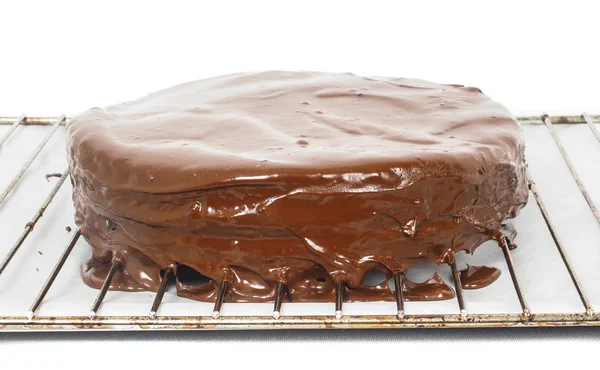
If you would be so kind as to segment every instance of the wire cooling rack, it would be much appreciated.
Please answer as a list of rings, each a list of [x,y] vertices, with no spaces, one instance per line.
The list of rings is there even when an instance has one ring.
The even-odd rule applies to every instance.
[[[511,241],[503,236],[498,242],[520,309],[516,312],[499,312],[485,313],[469,312],[469,302],[461,286],[459,269],[456,262],[450,265],[450,276],[456,291],[455,304],[458,312],[452,314],[436,313],[406,312],[402,289],[393,289],[396,298],[395,307],[389,314],[346,314],[344,307],[344,284],[337,284],[335,305],[329,314],[305,315],[282,315],[282,304],[285,287],[279,283],[272,309],[268,313],[228,315],[222,313],[229,287],[225,281],[220,285],[216,303],[207,314],[161,314],[160,307],[173,274],[171,270],[166,270],[157,293],[151,293],[152,302],[147,309],[148,315],[101,315],[100,311],[112,279],[121,266],[115,261],[95,299],[91,301],[88,315],[38,314],[62,269],[80,240],[80,230],[76,227],[70,234],[63,251],[53,264],[44,283],[36,287],[37,295],[31,301],[29,308],[18,315],[4,314],[0,308],[0,330],[12,331],[27,330],[41,331],[50,330],[118,330],[219,329],[359,328],[467,327],[600,325],[599,315],[593,308],[562,241],[533,178],[528,170],[529,189],[561,261],[568,274],[570,288],[575,290],[580,309],[567,312],[536,312],[530,308],[511,252]],[[0,128],[7,128],[0,140],[0,160],[3,154],[2,146],[31,127],[45,127],[44,134],[40,137],[33,150],[27,149],[25,158],[9,158],[11,162],[21,163],[0,195],[0,213],[5,212],[4,203],[9,202],[32,165],[36,163],[47,144],[68,121],[66,117],[23,117],[0,117]],[[545,126],[571,175],[594,218],[600,225],[600,213],[577,171],[555,128],[554,124],[587,125],[600,144],[600,134],[594,125],[600,117],[584,114],[580,116],[564,116],[518,117],[523,126]],[[14,243],[3,238],[2,243],[10,246],[0,264],[0,283],[12,262],[26,243],[37,224],[52,216],[46,211],[69,176],[68,168],[61,173],[49,173],[45,180],[54,177],[59,178]],[[11,283],[9,290],[18,291],[20,284],[32,286],[28,278]],[[10,307],[13,299],[9,293],[8,298],[0,297],[0,306]],[[402,286],[404,276],[396,274],[393,278],[394,286]],[[548,292],[550,301],[555,297],[552,292]],[[64,156],[64,152],[53,153],[57,156]],[[63,304],[68,311],[69,301]],[[86,297],[75,297],[79,302]],[[297,304],[288,302],[284,306]],[[55,244],[51,248],[61,248]]]

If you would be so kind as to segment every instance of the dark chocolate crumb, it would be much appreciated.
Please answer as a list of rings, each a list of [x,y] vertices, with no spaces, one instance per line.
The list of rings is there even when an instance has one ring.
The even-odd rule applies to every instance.
[[[39,272],[39,268],[36,268],[36,271]]]
[[[68,232],[71,232],[72,230],[70,226],[66,226],[65,230]]]
[[[43,255],[43,252],[39,251],[38,252],[39,255]]]
[[[309,142],[305,140],[299,140],[295,143],[298,144],[300,146],[304,147],[309,145]]]
[[[55,177],[60,178],[62,177],[62,174],[60,173],[50,173],[45,175],[46,181],[50,182],[49,181],[50,176],[51,177]]]

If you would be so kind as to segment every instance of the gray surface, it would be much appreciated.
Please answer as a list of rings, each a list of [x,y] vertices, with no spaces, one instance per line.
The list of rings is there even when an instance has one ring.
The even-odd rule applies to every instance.
[[[287,330],[261,331],[198,331],[194,332],[184,331],[160,332],[114,332],[24,333],[0,333],[0,343],[4,341],[75,342],[116,341],[120,342],[141,341],[220,342],[241,341],[269,343],[287,341],[297,342],[332,341],[352,342],[357,341],[387,342],[392,341],[420,341],[424,342],[439,341],[447,341],[456,342],[521,340],[526,341],[575,339],[579,340],[594,341],[600,340],[600,328],[596,327],[532,328],[500,328],[478,329],[409,329],[387,330]]]

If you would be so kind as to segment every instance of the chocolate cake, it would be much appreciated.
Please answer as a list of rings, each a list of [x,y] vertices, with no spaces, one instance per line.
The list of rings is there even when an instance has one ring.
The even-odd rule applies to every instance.
[[[161,272],[170,267],[176,276],[178,295],[204,301],[214,301],[221,281],[228,281],[230,301],[273,301],[278,281],[284,284],[288,301],[334,301],[337,282],[345,284],[347,300],[394,300],[387,282],[370,286],[363,281],[368,273],[379,270],[388,277],[425,262],[451,263],[457,251],[472,252],[484,242],[499,238],[504,220],[516,216],[528,197],[524,143],[520,125],[507,110],[475,88],[400,78],[368,78],[355,75],[306,72],[267,72],[229,75],[187,83],[148,95],[138,100],[104,108],[94,108],[75,117],[67,126],[69,159],[77,224],[93,251],[91,259],[82,265],[82,277],[89,286],[99,288],[115,258],[123,265],[112,281],[111,289],[156,291],[161,281]],[[405,280],[406,299],[446,299],[455,295],[438,274],[422,284]],[[462,273],[471,288],[483,287],[497,278],[498,270],[473,268]],[[190,274],[205,278],[205,283],[187,278]]]

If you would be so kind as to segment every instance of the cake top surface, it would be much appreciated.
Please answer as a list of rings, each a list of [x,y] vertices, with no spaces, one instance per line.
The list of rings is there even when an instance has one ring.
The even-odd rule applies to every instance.
[[[475,88],[431,83],[419,80],[400,78],[368,78],[355,75],[309,72],[265,72],[229,75],[191,82],[153,93],[137,100],[104,108],[93,108],[75,117],[67,126],[70,156],[80,170],[92,172],[95,179],[113,188],[154,193],[166,193],[231,185],[305,181],[307,186],[338,185],[345,191],[364,187],[395,188],[423,176],[480,176],[496,164],[516,161],[524,145],[520,125],[507,110]]]

